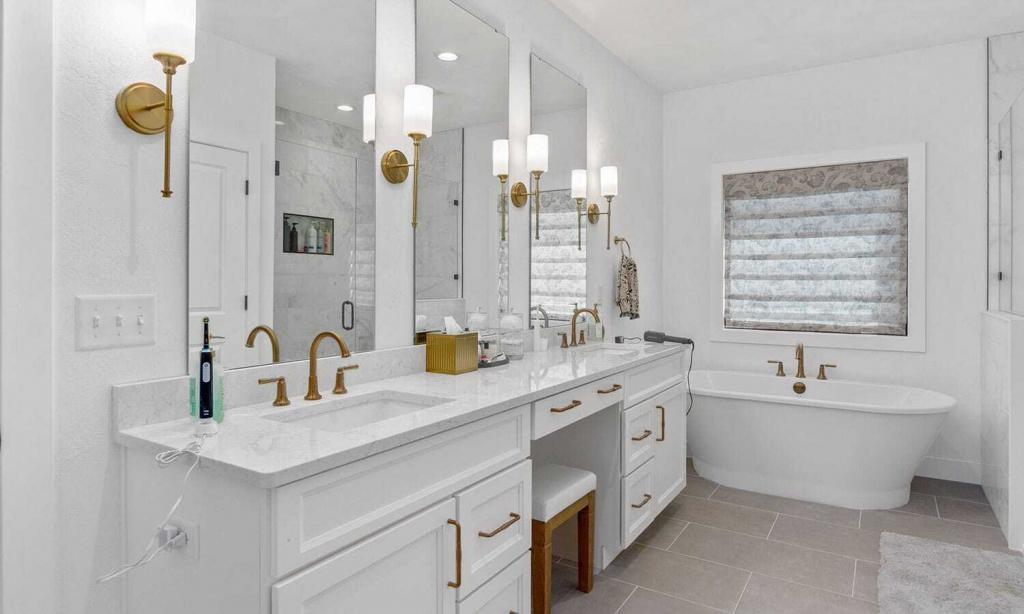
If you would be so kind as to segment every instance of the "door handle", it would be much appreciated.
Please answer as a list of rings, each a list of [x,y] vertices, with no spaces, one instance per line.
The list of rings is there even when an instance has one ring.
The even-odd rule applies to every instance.
[[[665,407],[661,405],[656,406],[660,411],[660,425],[661,433],[660,437],[656,437],[656,441],[663,441],[666,439],[665,422],[665,415],[666,411]]]
[[[632,441],[641,441],[649,437],[652,433],[652,431],[646,428],[641,435],[637,436],[631,437]]]
[[[454,582],[449,581],[448,586],[452,588],[459,588],[462,583],[462,551],[461,524],[456,520],[452,519],[448,519],[446,523],[455,526],[456,536],[456,548],[455,552],[456,570],[456,578]]]
[[[342,303],[342,328],[345,330],[352,330],[354,327],[354,302],[347,300]]]
[[[598,394],[610,394],[617,391],[622,389],[622,385],[615,383],[611,388],[607,389],[598,389]]]

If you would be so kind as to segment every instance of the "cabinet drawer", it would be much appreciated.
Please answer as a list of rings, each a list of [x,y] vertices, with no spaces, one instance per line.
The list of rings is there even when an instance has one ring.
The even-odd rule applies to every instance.
[[[655,516],[655,508],[656,504],[653,480],[653,461],[649,461],[622,479],[622,510],[621,508],[623,549],[629,546],[651,523]]]
[[[622,475],[628,475],[652,457],[654,453],[655,429],[654,405],[648,402],[642,403],[622,413]]]
[[[652,396],[657,393],[683,381],[685,377],[684,360],[687,350],[625,372],[625,407],[631,407],[637,403]]]
[[[428,614],[450,614],[455,611],[456,593],[449,585],[455,578],[455,531],[452,523],[456,510],[455,500],[449,499],[380,532],[297,573],[271,587],[272,614],[306,614],[312,612],[414,612]]]
[[[458,604],[458,614],[531,614],[531,561],[529,553],[525,553],[515,561]]]
[[[531,539],[532,512],[531,499],[531,461],[527,460],[456,495],[459,519],[462,527],[462,584],[457,595],[462,598],[471,593],[489,578],[529,550]]]
[[[537,439],[586,417],[623,400],[623,388],[621,374],[613,376],[574,388],[570,390],[533,402],[533,439]]]
[[[529,406],[524,406],[345,465],[276,489],[272,496],[272,521],[274,529],[272,561],[272,576],[279,577],[371,534],[486,477],[529,457]]]

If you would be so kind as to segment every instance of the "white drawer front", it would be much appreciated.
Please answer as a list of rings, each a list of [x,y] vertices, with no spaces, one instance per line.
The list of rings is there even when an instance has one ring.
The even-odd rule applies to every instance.
[[[273,491],[274,546],[272,575],[278,577],[329,554],[469,485],[527,458],[529,454],[529,407],[523,406],[284,486]]]
[[[623,412],[622,418],[623,423],[622,434],[622,475],[627,475],[639,467],[653,456],[654,452],[655,429],[654,418],[654,405],[650,403],[643,403]]]
[[[529,553],[525,553],[472,594],[458,604],[458,614],[529,614],[531,610],[531,561]]]
[[[673,385],[684,381],[685,375],[685,367],[683,359],[687,356],[685,351],[633,369],[625,373],[625,407],[630,407]]]
[[[449,583],[455,579],[455,530],[449,522],[457,511],[454,500],[450,499],[378,533],[271,586],[272,614],[306,614],[314,612],[415,612],[425,614],[451,614],[455,612],[456,593]]]
[[[463,580],[458,594],[460,599],[470,594],[489,578],[528,551],[530,546],[532,523],[531,484],[532,480],[531,461],[526,460],[507,470],[463,491],[456,496],[459,520],[462,526],[462,554]]]
[[[615,375],[533,402],[533,439],[537,439],[584,418],[623,400],[623,387],[621,375]]]
[[[655,517],[655,508],[656,504],[653,480],[653,461],[649,461],[632,473],[622,479],[622,526],[623,548],[628,547],[651,523]]]

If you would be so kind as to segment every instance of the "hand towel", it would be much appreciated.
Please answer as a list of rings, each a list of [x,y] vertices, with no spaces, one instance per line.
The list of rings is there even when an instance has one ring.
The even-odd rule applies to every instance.
[[[639,319],[639,301],[637,267],[636,263],[630,256],[622,255],[617,276],[616,291],[616,302],[620,310],[620,317],[627,317],[631,319]]]

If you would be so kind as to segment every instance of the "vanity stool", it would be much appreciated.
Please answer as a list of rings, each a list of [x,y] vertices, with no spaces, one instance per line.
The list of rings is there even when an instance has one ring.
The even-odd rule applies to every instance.
[[[593,472],[561,465],[549,464],[545,465],[534,465],[532,480],[532,610],[534,614],[549,614],[551,610],[552,566],[552,536],[553,530],[575,516],[577,521],[578,590],[588,594],[593,588],[593,572],[596,476]]]

